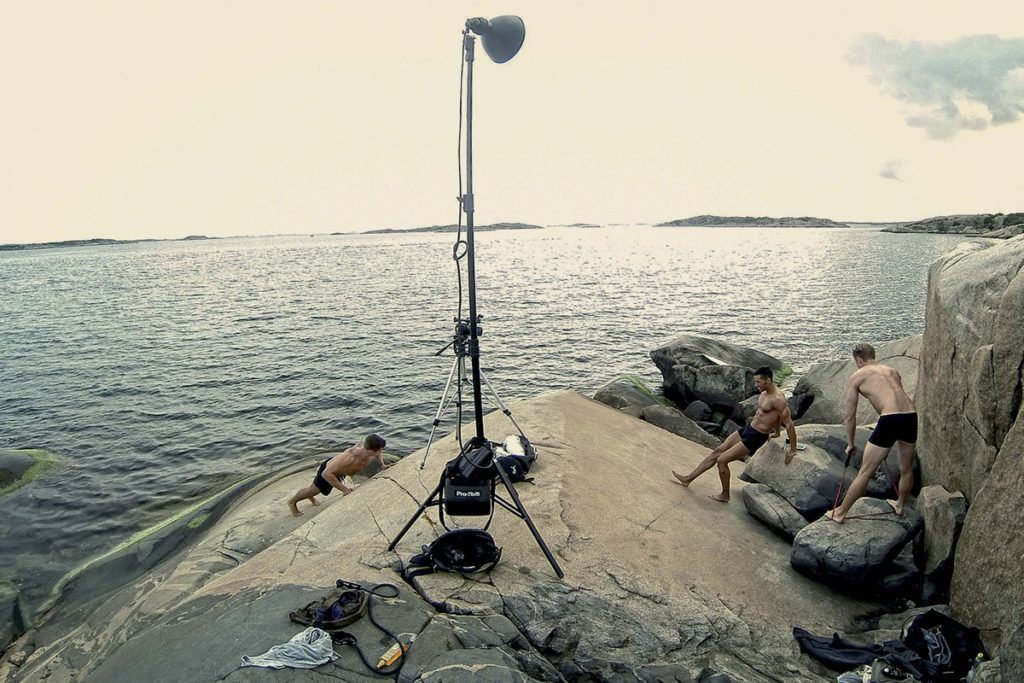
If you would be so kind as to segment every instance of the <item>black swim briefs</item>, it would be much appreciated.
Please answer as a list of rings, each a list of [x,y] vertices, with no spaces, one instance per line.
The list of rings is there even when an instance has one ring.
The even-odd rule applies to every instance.
[[[912,444],[916,443],[918,427],[917,412],[880,415],[876,426],[868,440],[872,444],[884,448],[890,448],[898,441]]]
[[[329,496],[334,487],[321,476],[329,460],[324,460],[319,466],[314,479],[313,483],[323,496]]]
[[[751,455],[767,442],[769,435],[761,432],[749,426],[743,428],[740,434],[740,439]]]

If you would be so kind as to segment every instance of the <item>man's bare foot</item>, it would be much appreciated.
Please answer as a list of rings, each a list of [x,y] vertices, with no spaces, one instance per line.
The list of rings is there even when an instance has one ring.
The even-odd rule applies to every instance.
[[[676,480],[684,487],[688,487],[692,480],[691,480],[684,476],[680,475],[676,472],[672,470],[672,473]]]
[[[838,524],[843,524],[845,521],[845,515],[840,514],[837,509],[833,509],[831,513],[827,517],[832,521]]]
[[[296,503],[288,502],[288,506],[291,512],[292,516],[297,517],[303,516],[302,512],[298,510]]]
[[[708,496],[713,500],[724,503],[728,503],[730,499],[729,496],[722,494],[713,495]]]
[[[313,497],[308,499],[310,503],[314,506],[318,506],[321,504],[315,499],[317,498]]]
[[[896,500],[887,499],[887,503],[893,508],[897,516],[901,516],[903,511],[903,504]]]

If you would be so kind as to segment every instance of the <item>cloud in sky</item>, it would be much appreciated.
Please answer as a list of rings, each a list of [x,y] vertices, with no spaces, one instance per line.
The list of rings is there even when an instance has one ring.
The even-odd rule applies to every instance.
[[[1018,121],[1024,111],[1024,38],[1004,38],[994,35],[972,35],[946,44],[904,43],[877,35],[867,35],[854,44],[847,56],[850,63],[868,68],[872,81],[880,85],[884,93],[910,105],[911,109],[905,119],[908,125],[924,129],[932,139],[949,139],[962,130],[977,130]]]
[[[898,181],[902,181],[902,170],[903,162],[900,160],[888,160],[883,166],[879,173],[882,178],[894,180]]]

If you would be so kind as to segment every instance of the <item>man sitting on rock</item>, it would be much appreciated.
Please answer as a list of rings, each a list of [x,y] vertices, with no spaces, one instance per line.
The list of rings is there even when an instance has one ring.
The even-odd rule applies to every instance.
[[[773,432],[777,435],[779,424],[785,426],[789,439],[789,449],[785,456],[785,464],[789,464],[796,453],[795,446],[797,442],[796,432],[784,393],[774,384],[772,370],[768,367],[761,367],[754,372],[754,383],[760,394],[757,404],[757,410],[749,425],[731,435],[715,449],[688,475],[682,476],[673,470],[672,475],[686,488],[693,480],[717,464],[723,492],[710,498],[720,502],[728,502],[730,498],[730,479],[729,462],[750,456],[769,439]]]
[[[917,413],[913,402],[903,387],[900,373],[894,368],[878,363],[875,359],[875,350],[869,343],[859,343],[851,353],[858,369],[848,379],[844,415],[848,436],[847,456],[855,453],[855,435],[859,395],[865,396],[879,414],[879,418],[865,448],[860,469],[838,509],[832,511],[832,520],[842,524],[853,503],[863,495],[870,480],[887,457],[893,445],[899,443],[900,476],[897,501],[889,501],[897,515],[901,514],[914,482],[913,467],[917,434]]]
[[[374,433],[365,438],[361,444],[350,448],[320,464],[312,484],[299,490],[288,502],[292,515],[297,517],[303,514],[297,507],[297,502],[308,499],[313,506],[319,505],[314,496],[319,492],[327,497],[334,488],[341,491],[344,496],[353,490],[342,483],[342,477],[359,474],[373,459],[377,458],[382,470],[391,467],[383,460],[383,449],[387,442],[382,438]]]

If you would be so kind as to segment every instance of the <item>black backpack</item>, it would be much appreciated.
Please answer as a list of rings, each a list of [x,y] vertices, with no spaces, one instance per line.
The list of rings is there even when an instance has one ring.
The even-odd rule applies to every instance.
[[[934,609],[930,609],[911,618],[904,626],[902,634],[904,644],[921,657],[927,665],[929,676],[928,681],[960,681],[968,673],[979,654],[984,660],[987,656],[977,628],[969,627]]]
[[[363,590],[340,586],[333,589],[325,596],[309,603],[304,607],[289,613],[290,620],[301,625],[317,627],[329,633],[333,636],[362,617],[367,611],[367,593]]]
[[[506,474],[512,483],[524,481],[533,483],[533,477],[527,477],[532,462],[524,456],[512,454],[498,457],[497,462]]]
[[[507,454],[497,458],[498,463],[508,476],[510,481],[514,483],[522,481],[533,482],[533,477],[526,477],[537,457],[537,452],[524,436],[511,435],[503,442],[502,448]]]
[[[452,572],[467,575],[488,572],[497,564],[501,555],[501,548],[497,547],[492,537],[486,530],[475,528],[461,528],[448,531],[437,538],[431,544],[422,546],[423,552],[412,557],[403,572],[403,577],[408,581],[417,576],[438,571]]]

